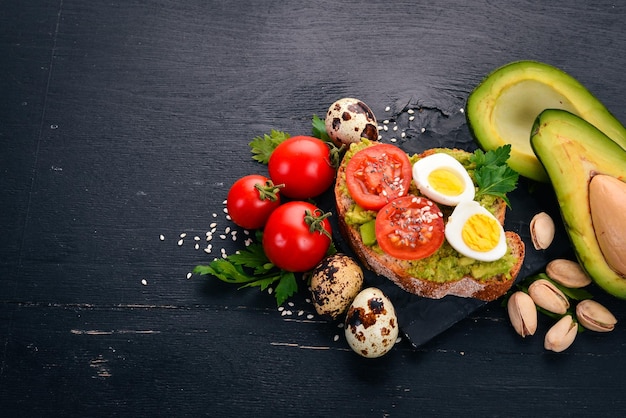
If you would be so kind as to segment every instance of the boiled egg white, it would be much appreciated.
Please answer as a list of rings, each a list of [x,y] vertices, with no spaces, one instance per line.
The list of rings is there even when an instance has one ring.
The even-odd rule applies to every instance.
[[[504,229],[495,216],[477,202],[472,200],[459,203],[449,217],[444,232],[446,239],[451,246],[462,255],[481,261],[496,261],[505,255],[507,248]]]
[[[460,162],[448,154],[442,153],[435,153],[419,160],[413,165],[412,172],[415,183],[420,192],[432,200],[443,205],[451,206],[455,206],[462,201],[472,201],[475,195],[475,186],[467,171]]]

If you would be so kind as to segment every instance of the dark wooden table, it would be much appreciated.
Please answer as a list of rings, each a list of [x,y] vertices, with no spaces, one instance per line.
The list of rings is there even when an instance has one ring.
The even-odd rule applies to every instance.
[[[294,134],[309,134],[313,114],[322,115],[337,98],[355,96],[369,104],[380,120],[397,118],[399,144],[428,147],[441,140],[467,147],[472,144],[461,111],[469,92],[488,72],[512,60],[535,59],[560,67],[582,81],[620,120],[626,122],[625,78],[626,58],[626,5],[615,1],[444,1],[434,2],[346,1],[117,1],[42,0],[0,3],[0,347],[0,413],[4,416],[459,416],[615,416],[625,413],[626,339],[626,302],[595,292],[621,321],[613,334],[582,333],[568,350],[558,355],[543,350],[543,336],[551,321],[543,316],[536,337],[523,340],[513,332],[500,302],[492,302],[416,349],[405,336],[387,356],[372,361],[361,358],[348,349],[341,327],[314,316],[304,288],[280,311],[271,296],[256,289],[236,290],[233,286],[187,273],[212,258],[203,251],[205,233],[215,221],[219,232],[228,226],[222,205],[231,182],[242,175],[266,169],[252,160],[247,144],[253,137],[278,129]],[[214,238],[214,251],[234,252],[243,242]],[[423,109],[415,122],[400,118],[401,109]],[[524,224],[515,227],[528,240]],[[177,242],[182,232],[187,234],[181,247]]]

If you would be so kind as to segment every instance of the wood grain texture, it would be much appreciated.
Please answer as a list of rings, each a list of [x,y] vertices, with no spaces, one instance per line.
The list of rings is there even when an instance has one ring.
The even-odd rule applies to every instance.
[[[551,322],[543,317],[537,337],[524,340],[515,335],[499,302],[492,303],[416,350],[404,339],[384,358],[367,362],[348,350],[340,326],[317,319],[303,291],[281,312],[272,297],[255,289],[244,290],[186,273],[213,257],[203,252],[205,233],[214,221],[221,232],[228,226],[222,204],[231,183],[244,174],[266,171],[249,157],[248,141],[273,129],[308,135],[313,114],[322,115],[336,98],[355,95],[370,105],[379,119],[393,118],[407,135],[402,145],[417,151],[442,141],[473,147],[461,110],[470,91],[490,70],[515,59],[535,59],[559,66],[580,80],[622,121],[626,121],[626,105],[622,87],[626,56],[625,5],[616,2],[556,1],[539,5],[528,0],[463,2],[316,1],[301,3],[278,1],[170,1],[83,2],[75,0],[0,3],[0,252],[0,408],[10,416],[251,416],[368,416],[447,415],[503,416],[520,415],[619,415],[626,407],[621,391],[626,373],[623,349],[624,327],[609,334],[581,333],[570,350],[558,355],[544,351],[542,337]],[[626,316],[625,304],[598,292],[598,297],[623,321]],[[213,239],[214,251],[236,252],[242,241]],[[403,111],[410,107],[424,110],[414,122]],[[176,245],[181,233],[187,233],[183,246]],[[195,250],[195,235],[203,246]]]

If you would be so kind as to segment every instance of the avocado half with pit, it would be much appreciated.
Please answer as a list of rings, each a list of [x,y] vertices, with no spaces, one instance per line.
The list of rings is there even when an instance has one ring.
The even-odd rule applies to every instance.
[[[543,111],[535,121],[530,139],[530,145],[543,166],[555,191],[564,225],[580,264],[597,285],[615,296],[626,300],[626,151],[602,132],[581,118],[567,111],[550,109]]]
[[[546,109],[559,109],[566,110],[581,117],[598,128],[623,148],[626,148],[626,128],[608,111],[606,107],[579,82],[571,76],[561,70],[547,64],[534,61],[518,61],[503,66],[488,75],[469,95],[466,107],[466,117],[469,128],[478,145],[485,150],[493,150],[505,144],[511,144],[511,154],[508,162],[511,167],[524,177],[543,182],[548,180],[546,173],[533,152],[529,143],[530,133],[534,120],[540,112]]]

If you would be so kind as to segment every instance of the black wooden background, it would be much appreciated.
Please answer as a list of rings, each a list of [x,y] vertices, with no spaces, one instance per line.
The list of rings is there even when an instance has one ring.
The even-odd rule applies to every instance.
[[[229,186],[237,177],[265,169],[252,160],[247,142],[276,128],[294,134],[309,134],[313,114],[322,115],[338,97],[358,97],[370,105],[379,120],[393,120],[382,137],[407,147],[426,148],[440,143],[473,147],[461,110],[470,91],[488,72],[512,60],[535,59],[560,67],[579,79],[622,121],[626,122],[625,78],[626,58],[626,5],[616,1],[331,1],[152,1],[4,0],[0,5],[0,409],[2,416],[420,416],[443,415],[498,416],[605,416],[625,413],[626,303],[595,291],[621,322],[612,334],[583,333],[569,350],[558,355],[543,350],[543,335],[552,321],[543,316],[536,337],[523,340],[514,333],[499,302],[489,304],[416,349],[405,336],[387,356],[374,360],[362,359],[349,350],[340,327],[315,317],[304,288],[280,311],[271,296],[254,289],[242,290],[199,276],[186,277],[196,264],[208,262],[203,235],[215,221],[219,232],[229,225],[222,208]],[[236,251],[243,241],[213,239],[214,250]],[[422,109],[415,120],[408,121],[407,108]],[[528,240],[524,222],[514,226]],[[181,233],[186,233],[182,247],[177,244]]]

